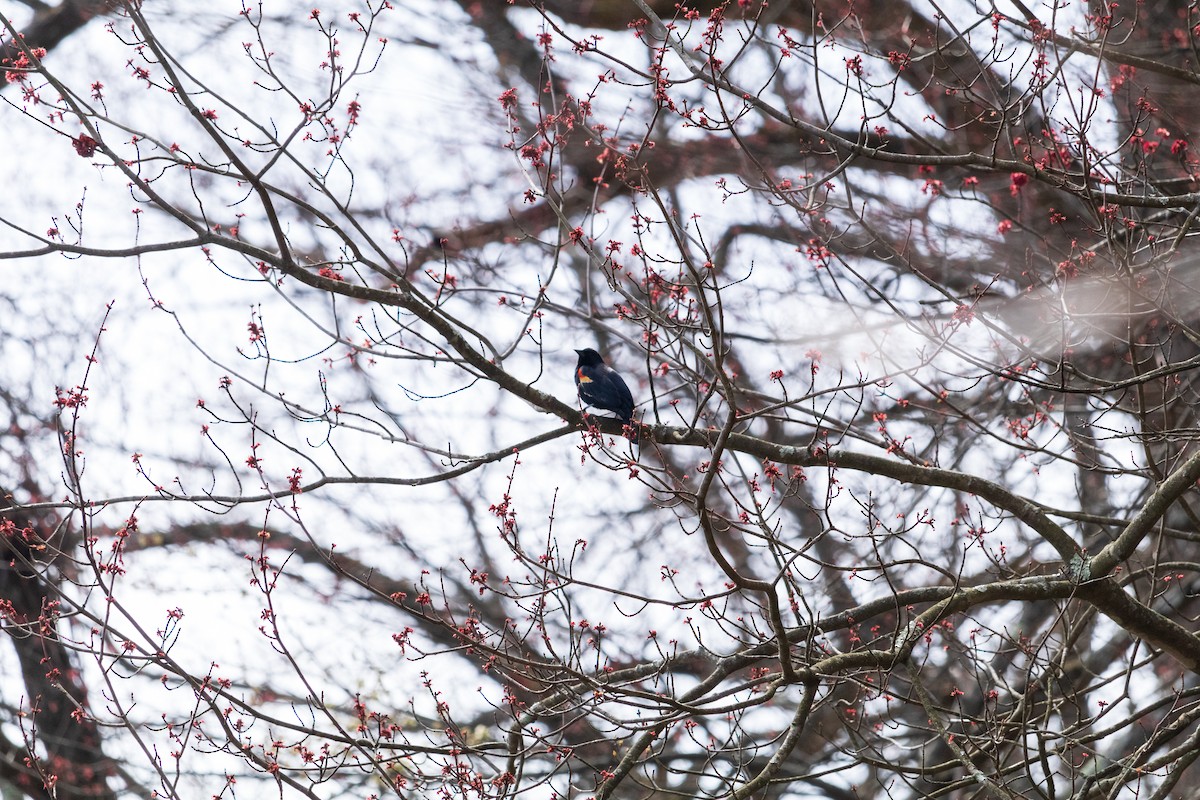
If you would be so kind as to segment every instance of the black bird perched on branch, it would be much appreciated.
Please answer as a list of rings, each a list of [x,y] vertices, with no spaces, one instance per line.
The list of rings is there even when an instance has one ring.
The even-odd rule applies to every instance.
[[[601,355],[594,349],[587,348],[576,351],[579,357],[575,373],[575,381],[579,396],[585,405],[615,413],[627,425],[631,425],[634,406],[633,397],[627,385],[617,372],[607,365]]]

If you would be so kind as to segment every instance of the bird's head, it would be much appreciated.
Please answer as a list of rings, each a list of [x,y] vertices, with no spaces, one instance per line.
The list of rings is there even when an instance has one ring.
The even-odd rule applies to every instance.
[[[598,366],[605,363],[603,358],[596,350],[589,348],[577,349],[575,352],[579,355],[578,366]]]

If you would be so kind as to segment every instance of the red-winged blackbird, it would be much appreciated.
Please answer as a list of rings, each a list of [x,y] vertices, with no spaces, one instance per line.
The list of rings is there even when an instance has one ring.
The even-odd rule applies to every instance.
[[[600,354],[595,349],[587,348],[576,351],[579,357],[575,373],[575,381],[580,399],[586,405],[615,413],[627,425],[632,423],[634,403],[630,390],[618,373],[606,364]]]

